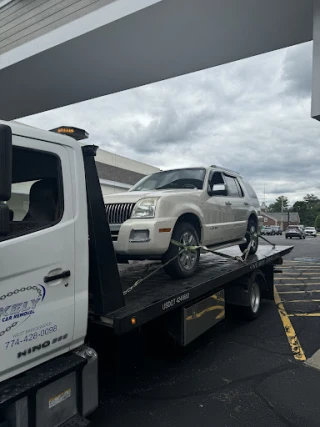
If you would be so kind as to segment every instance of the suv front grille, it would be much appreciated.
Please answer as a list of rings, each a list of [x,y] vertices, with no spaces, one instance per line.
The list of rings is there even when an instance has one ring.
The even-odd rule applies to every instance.
[[[135,205],[135,203],[119,203],[115,204],[105,204],[109,224],[121,224],[131,217],[131,215]]]

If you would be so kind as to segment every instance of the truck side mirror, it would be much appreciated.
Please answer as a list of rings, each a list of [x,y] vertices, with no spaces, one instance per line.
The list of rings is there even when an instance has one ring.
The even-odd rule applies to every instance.
[[[225,184],[214,184],[211,190],[209,190],[208,194],[211,196],[226,196],[227,194],[227,192]]]
[[[12,175],[12,132],[10,126],[0,124],[0,202],[8,201],[11,197]]]
[[[9,126],[0,124],[0,235],[7,235],[9,232],[9,227],[10,213],[8,205],[4,202],[8,201],[11,197],[12,175],[12,132]]]

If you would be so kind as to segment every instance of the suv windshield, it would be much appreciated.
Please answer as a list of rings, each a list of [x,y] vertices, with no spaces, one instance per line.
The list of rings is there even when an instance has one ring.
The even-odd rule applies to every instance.
[[[187,169],[182,169],[159,172],[146,177],[145,177],[132,187],[129,191],[159,190],[162,189],[202,189],[206,172],[206,170],[202,168],[200,169],[191,168]]]

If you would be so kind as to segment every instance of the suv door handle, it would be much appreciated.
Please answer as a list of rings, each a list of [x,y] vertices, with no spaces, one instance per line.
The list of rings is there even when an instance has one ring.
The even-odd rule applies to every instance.
[[[249,203],[248,202],[244,202],[245,207],[246,206],[249,206]]]
[[[229,206],[233,204],[229,201],[225,201],[225,203],[228,207]]]
[[[69,270],[67,270],[52,276],[45,276],[44,278],[44,282],[47,283],[57,280],[65,278],[70,277],[71,273]]]

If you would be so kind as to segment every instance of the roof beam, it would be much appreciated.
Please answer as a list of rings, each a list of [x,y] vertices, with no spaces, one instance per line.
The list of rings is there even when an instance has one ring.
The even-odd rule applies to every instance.
[[[312,40],[313,0],[136,0],[118,0],[90,14],[0,56],[0,118],[13,119],[45,111],[177,76]]]

